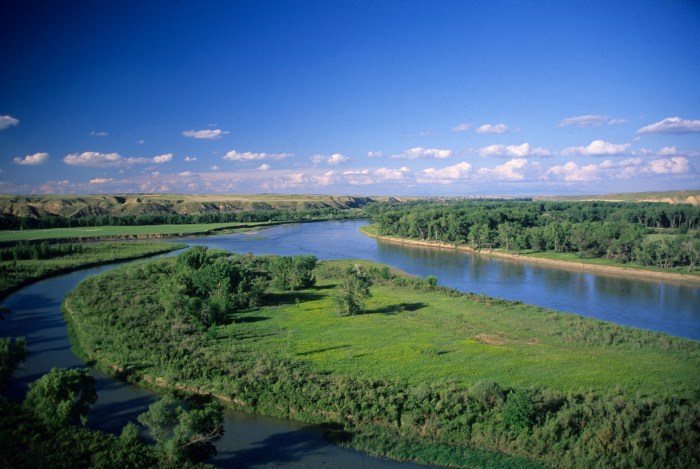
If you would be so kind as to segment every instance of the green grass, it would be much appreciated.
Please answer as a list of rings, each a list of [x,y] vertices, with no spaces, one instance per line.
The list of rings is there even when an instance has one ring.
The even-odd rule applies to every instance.
[[[571,328],[602,327],[600,322],[530,306],[508,302],[489,304],[467,297],[457,298],[442,294],[388,285],[373,287],[366,314],[342,318],[335,313],[330,295],[335,281],[323,280],[315,288],[295,293],[279,294],[271,300],[283,303],[239,315],[236,322],[222,330],[218,347],[236,346],[304,362],[316,371],[382,379],[397,379],[415,384],[446,380],[464,384],[487,379],[496,381],[505,386],[543,386],[563,391],[612,390],[618,387],[631,393],[691,395],[700,384],[700,348],[696,342],[688,341],[693,353],[666,350],[663,334],[646,333],[654,345],[591,345],[583,341],[571,340]]]
[[[227,231],[239,229],[248,229],[252,226],[264,226],[265,223],[213,223],[209,224],[156,225],[134,226],[104,226],[69,228],[62,228],[31,230],[7,231],[0,231],[0,243],[54,239],[71,239],[105,237],[169,236],[207,234],[216,231]]]
[[[82,253],[43,260],[30,260],[4,261],[0,262],[0,300],[13,291],[25,285],[43,278],[91,266],[150,256],[171,251],[185,247],[184,245],[172,243],[133,242],[123,242],[119,243],[96,243],[84,244]]]

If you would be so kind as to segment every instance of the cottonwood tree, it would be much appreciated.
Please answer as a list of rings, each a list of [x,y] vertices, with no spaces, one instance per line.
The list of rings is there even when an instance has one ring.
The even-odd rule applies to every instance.
[[[371,296],[369,289],[372,283],[371,277],[365,268],[358,263],[347,269],[341,281],[337,286],[333,296],[337,311],[339,315],[354,315],[360,313],[364,307],[364,300]]]
[[[33,412],[49,427],[56,427],[79,423],[83,425],[87,422],[88,407],[96,401],[95,380],[89,373],[87,369],[66,369],[54,368],[49,372],[30,385],[24,404],[25,408]]]
[[[201,461],[216,453],[216,447],[212,443],[223,435],[223,409],[220,403],[214,399],[207,402],[185,401],[180,400],[169,394],[149,406],[149,411],[138,416],[138,421],[149,429],[152,436],[156,442],[156,447],[164,459],[170,463],[177,463],[189,460],[195,462]]]

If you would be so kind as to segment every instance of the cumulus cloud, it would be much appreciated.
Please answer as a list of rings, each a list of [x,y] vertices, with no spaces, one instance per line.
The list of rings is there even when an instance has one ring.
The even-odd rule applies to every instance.
[[[218,171],[220,169],[217,165],[213,165],[208,168],[212,171]]]
[[[383,156],[383,152],[381,151],[369,151],[366,155],[370,158],[380,158]]]
[[[453,127],[452,130],[454,132],[464,132],[468,131],[471,127],[471,123],[460,123]]]
[[[183,171],[178,173],[178,176],[183,177],[187,177],[192,176],[193,173],[190,171]]]
[[[89,180],[89,184],[97,185],[102,184],[108,183],[113,181],[113,178],[96,178]]]
[[[505,124],[500,123],[500,124],[493,125],[489,124],[485,124],[474,130],[478,133],[491,133],[502,134],[512,130]]]
[[[197,161],[197,157],[194,157],[186,156],[184,159],[185,162],[192,162]]]
[[[446,149],[436,149],[438,148],[429,149],[421,147],[416,147],[405,151],[400,154],[394,155],[390,158],[397,159],[407,159],[428,158],[443,159],[451,157],[453,154],[452,150]]]
[[[16,157],[13,160],[15,164],[22,165],[34,166],[43,164],[48,158],[50,154],[43,152],[39,152],[41,153],[37,153],[30,155],[26,155],[24,158]]]
[[[454,165],[441,168],[428,168],[424,169],[421,175],[418,179],[419,182],[435,182],[444,184],[448,184],[467,177],[471,174],[472,169],[472,165],[466,162],[461,162]]]
[[[109,133],[105,131],[91,131],[90,134],[92,136],[102,137],[109,136]]]
[[[585,147],[570,147],[560,151],[563,156],[579,155],[582,156],[612,156],[626,153],[630,146],[630,143],[622,144],[615,144],[607,142],[603,140],[595,140]]]
[[[499,165],[494,168],[482,168],[477,171],[477,174],[481,177],[503,180],[521,180],[525,178],[525,176],[522,171],[528,166],[528,160],[523,158],[516,158],[518,159],[513,159],[501,165]]]
[[[550,167],[545,174],[545,177],[549,176],[553,176],[558,179],[569,182],[581,182],[599,180],[599,166],[592,164],[580,166],[574,162],[570,161],[563,165],[558,165]]]
[[[8,115],[3,115],[1,116],[0,117],[0,130],[3,130],[8,128],[12,126],[16,126],[19,124],[19,120],[15,118]]]
[[[496,156],[516,158],[521,158],[530,156],[543,157],[551,156],[551,152],[543,147],[531,147],[527,142],[520,145],[507,145],[497,144],[484,147],[479,150],[479,154],[482,156]]]
[[[311,157],[312,162],[315,164],[325,163],[332,166],[338,165],[345,162],[351,159],[344,155],[339,153],[336,153],[329,156],[322,155],[318,154]]]
[[[261,171],[266,171],[270,169],[270,165],[264,163],[259,166],[258,167],[257,169]]]
[[[153,162],[159,164],[160,164],[172,161],[173,155],[174,154],[162,154],[164,155],[160,155],[153,157]]]
[[[219,139],[224,135],[228,134],[230,132],[219,129],[206,129],[202,130],[187,130],[182,132],[182,135],[189,138],[202,139],[214,140]]]
[[[382,168],[375,169],[372,174],[377,177],[378,181],[393,181],[404,180],[410,172],[410,168],[404,166],[398,169]]]
[[[645,167],[644,171],[649,173],[658,174],[687,174],[691,172],[691,166],[689,160],[684,157],[673,157],[669,159],[659,159],[653,160]]]
[[[272,160],[279,160],[284,159],[293,155],[288,153],[268,153],[260,152],[262,153],[248,152],[240,153],[235,150],[230,150],[226,155],[222,157],[222,159],[232,161],[243,161]]]
[[[643,127],[637,131],[637,134],[663,133],[674,134],[693,133],[700,132],[700,120],[690,120],[682,119],[679,117],[670,117],[664,119],[661,121]]]
[[[108,167],[127,166],[135,164],[148,164],[153,163],[160,164],[168,162],[172,160],[172,154],[159,155],[151,158],[137,157],[130,157],[126,158],[116,153],[84,152],[80,154],[70,154],[64,157],[64,162],[69,165],[77,166],[100,167]]]

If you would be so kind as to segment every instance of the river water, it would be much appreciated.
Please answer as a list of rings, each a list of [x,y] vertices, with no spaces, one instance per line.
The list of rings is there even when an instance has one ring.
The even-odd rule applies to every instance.
[[[371,259],[419,276],[436,275],[441,285],[524,302],[700,340],[700,288],[681,284],[598,275],[499,260],[450,251],[403,246],[374,240],[359,233],[357,229],[367,221],[334,221],[330,222],[276,226],[253,233],[242,233],[185,240],[189,244],[221,248],[241,253],[295,255],[312,254],[321,259]],[[417,468],[422,466],[379,459],[334,446],[325,441],[319,428],[300,423],[229,411],[225,415],[225,435],[217,444],[219,454],[208,462],[223,467],[327,467]],[[0,324],[0,336],[26,336],[29,358],[17,372],[5,394],[16,400],[22,399],[29,384],[54,367],[71,368],[85,366],[71,351],[60,308],[63,297],[83,279],[114,267],[102,266],[44,280],[25,288],[10,296],[3,304],[10,312]],[[97,380],[98,400],[91,410],[89,418],[91,428],[117,433],[158,398],[151,391],[119,381],[92,370]]]

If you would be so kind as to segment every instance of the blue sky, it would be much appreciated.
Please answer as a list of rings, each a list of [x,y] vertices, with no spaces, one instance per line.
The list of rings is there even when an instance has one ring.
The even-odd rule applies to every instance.
[[[700,188],[700,3],[694,1],[566,2],[494,1],[122,1],[116,2],[11,0],[3,3],[0,30],[0,193],[311,193],[377,195],[510,195],[575,194]]]

